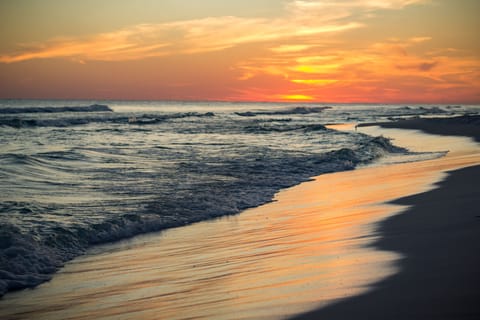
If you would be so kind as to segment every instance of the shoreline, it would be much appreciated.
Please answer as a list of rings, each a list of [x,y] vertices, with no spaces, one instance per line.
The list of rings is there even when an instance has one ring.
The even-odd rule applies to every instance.
[[[480,191],[477,184],[480,179],[480,164],[447,172],[447,177],[437,184],[435,189],[395,200],[389,203],[408,206],[408,209],[381,222],[377,227],[381,238],[372,245],[376,249],[400,253],[404,257],[398,262],[399,272],[373,285],[372,290],[360,295],[343,300],[328,306],[293,317],[292,320],[309,319],[475,319],[480,316],[480,306],[478,302],[478,287],[480,283],[480,273],[478,269],[480,262],[480,217],[478,208],[480,204]],[[414,129],[437,134],[443,131],[445,135],[469,136],[479,141],[480,126],[478,124],[464,123],[464,116],[450,119],[423,119],[403,120],[398,122],[360,125],[359,127],[378,125],[384,128]]]
[[[427,133],[440,135],[461,136],[472,137],[478,142],[480,142],[480,115],[468,115],[466,116],[462,116],[447,118],[422,118],[406,119],[390,122],[366,123],[361,123],[356,126],[359,127],[379,126],[383,128],[408,129],[420,130]]]
[[[392,203],[411,206],[411,208],[400,214],[392,216],[380,224],[379,230],[382,238],[374,244],[375,249],[399,252],[406,257],[399,262],[400,272],[374,285],[373,290],[365,294],[347,299],[323,308],[297,316],[290,319],[420,319],[477,319],[480,315],[480,307],[478,303],[478,286],[480,282],[480,273],[478,269],[480,262],[480,217],[478,213],[479,192],[468,187],[476,185],[480,176],[480,165],[450,172],[448,177],[438,185],[438,189],[396,200]],[[462,215],[451,215],[452,211]],[[456,198],[453,203],[452,197]]]
[[[68,264],[52,281],[37,288],[4,296],[4,305],[9,305],[12,313],[5,313],[13,319],[33,317],[40,319],[63,319],[67,313],[72,319],[86,317],[107,318],[113,314],[131,314],[153,319],[159,314],[182,318],[179,312],[186,318],[195,314],[209,319],[213,310],[226,318],[235,318],[235,308],[242,310],[244,317],[274,319],[301,313],[319,306],[316,301],[321,304],[334,306],[336,301],[367,292],[378,280],[394,273],[399,254],[372,249],[372,243],[379,237],[374,224],[398,212],[398,205],[389,205],[384,203],[408,194],[417,194],[431,188],[432,181],[439,181],[443,167],[460,167],[472,160],[452,158],[435,160],[367,168],[318,176],[314,180],[280,192],[273,202],[264,206],[248,210],[241,215],[206,222],[142,238],[99,254],[82,257]],[[294,308],[292,300],[299,299],[308,305]],[[253,311],[245,303],[261,303]],[[289,298],[279,301],[278,290]],[[317,286],[310,287],[317,280]]]

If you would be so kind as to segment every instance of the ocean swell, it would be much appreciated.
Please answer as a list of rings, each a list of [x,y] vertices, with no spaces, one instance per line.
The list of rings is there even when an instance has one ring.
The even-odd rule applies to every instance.
[[[86,106],[74,106],[52,107],[53,106],[47,107],[16,107],[0,108],[0,114],[8,114],[31,113],[52,113],[75,112],[113,112],[113,110],[106,105],[96,104]]]
[[[136,116],[134,115],[117,114],[113,113],[101,114],[94,116],[87,116],[85,115],[74,117],[42,118],[28,118],[12,117],[0,118],[0,126],[6,126],[16,128],[52,127],[68,127],[86,125],[94,123],[130,124],[131,125],[155,125],[169,120],[186,118],[189,117],[213,117],[215,113],[209,112],[205,113],[191,112],[185,113],[163,114],[145,114]]]
[[[320,113],[326,110],[331,108],[326,106],[324,107],[296,107],[284,110],[270,111],[259,111],[235,112],[236,115],[244,117],[254,117],[260,115],[272,116],[273,115],[302,115],[316,113]]]

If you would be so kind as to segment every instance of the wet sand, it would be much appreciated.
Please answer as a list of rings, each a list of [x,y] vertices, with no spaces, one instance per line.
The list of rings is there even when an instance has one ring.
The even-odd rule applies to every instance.
[[[359,318],[363,314],[341,307],[354,296],[366,297],[377,292],[382,285],[408,270],[411,253],[391,244],[404,244],[423,253],[430,250],[449,256],[451,247],[440,248],[428,243],[407,241],[417,225],[404,225],[408,232],[394,228],[391,239],[385,236],[385,227],[389,222],[377,225],[388,217],[403,217],[407,214],[394,216],[409,206],[411,202],[387,203],[399,198],[431,190],[434,183],[441,181],[446,171],[480,163],[479,146],[467,138],[431,136],[403,130],[382,130],[375,128],[363,128],[371,134],[383,133],[395,137],[398,145],[421,149],[436,146],[433,151],[452,150],[446,157],[430,161],[370,166],[351,171],[318,176],[315,180],[283,191],[276,195],[275,202],[232,216],[141,237],[115,244],[95,248],[90,253],[67,264],[52,280],[35,289],[7,294],[0,302],[0,318],[13,319],[277,319],[295,315],[320,307],[330,316],[339,310],[347,311],[346,317],[340,313],[339,319]],[[427,260],[421,262],[425,269],[432,270],[432,263],[426,254]],[[366,310],[382,309],[375,300]],[[421,288],[425,280],[410,283]],[[472,227],[477,226],[468,219],[462,222]],[[450,233],[446,230],[442,240],[450,238]],[[403,296],[400,291],[395,297],[401,302]],[[427,231],[437,235],[436,228]],[[404,233],[407,240],[398,240]],[[307,316],[317,319],[318,313]],[[439,238],[432,234],[432,241]]]
[[[399,273],[376,284],[373,291],[298,317],[293,319],[480,319],[480,305],[478,299],[480,292],[480,218],[479,201],[480,197],[478,183],[480,176],[480,165],[452,172],[447,179],[439,184],[440,189],[397,200],[393,203],[412,207],[404,213],[390,218],[381,224],[380,230],[382,238],[374,244],[377,249],[402,253],[406,257],[399,261]]]
[[[480,304],[478,300],[480,293],[480,169],[478,162],[476,166],[449,172],[448,177],[437,185],[437,189],[396,200],[390,203],[409,206],[408,210],[399,215],[392,216],[379,225],[379,234],[381,238],[372,245],[377,249],[398,252],[404,257],[398,261],[399,273],[375,284],[369,292],[293,318],[294,319],[474,319],[480,319]],[[464,125],[462,117],[454,120],[441,120],[448,129],[441,132],[458,135],[470,135],[479,140],[480,126]],[[439,120],[415,120],[381,125],[385,127],[413,128],[428,132],[438,132],[439,128],[433,125]]]

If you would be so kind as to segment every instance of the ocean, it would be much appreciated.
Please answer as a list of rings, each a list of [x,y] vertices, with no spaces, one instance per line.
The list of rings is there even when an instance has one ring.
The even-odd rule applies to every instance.
[[[301,183],[323,173],[350,170],[386,157],[391,162],[405,162],[440,157],[443,153],[415,153],[397,146],[386,138],[369,136],[354,130],[340,131],[329,128],[332,124],[387,121],[408,117],[449,116],[480,113],[479,106],[361,105],[342,105],[206,102],[23,100],[0,100],[0,296],[11,290],[35,286],[51,278],[52,274],[67,261],[81,254],[91,246],[227,215],[237,214],[243,210],[269,202],[279,190]]]

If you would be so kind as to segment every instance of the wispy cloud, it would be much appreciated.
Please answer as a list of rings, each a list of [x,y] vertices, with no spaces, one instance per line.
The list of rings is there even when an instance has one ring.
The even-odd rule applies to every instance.
[[[284,53],[292,63],[287,65],[278,61],[282,59],[253,59],[238,65],[239,71],[248,70],[250,77],[245,80],[253,83],[256,76],[267,74],[281,76],[292,84],[289,90],[298,94],[308,95],[315,100],[331,101],[335,100],[348,101],[374,101],[380,97],[386,101],[402,101],[409,97],[409,93],[416,92],[423,92],[419,99],[434,99],[436,94],[445,90],[456,90],[460,92],[465,88],[480,87],[480,61],[476,58],[454,50],[432,51],[422,52],[418,47],[432,38],[423,36],[405,39],[391,39],[381,42],[370,44],[364,48],[353,50],[338,47],[315,49],[309,49],[302,51]]]
[[[141,59],[176,54],[189,54],[222,50],[244,44],[268,42],[285,42],[271,50],[278,52],[294,52],[307,48],[307,45],[292,45],[287,42],[308,37],[345,31],[362,27],[362,23],[346,18],[356,14],[378,9],[399,9],[425,0],[399,0],[377,1],[373,0],[323,1],[294,0],[287,3],[285,16],[271,19],[237,17],[231,16],[215,17],[156,24],[141,24],[106,33],[80,38],[60,38],[52,39],[40,44],[29,44],[21,46],[17,51],[0,55],[0,62],[11,63],[34,59],[55,58],[67,58],[82,62],[94,60],[109,61],[119,61]]]
[[[304,84],[317,86],[321,86],[331,84],[338,82],[338,80],[326,79],[294,79],[290,81],[298,84]]]
[[[293,44],[287,45],[289,44],[285,45],[281,45],[276,47],[271,48],[270,50],[276,53],[282,53],[297,52],[304,51],[313,47],[311,45],[299,44]]]
[[[113,32],[100,34],[84,38],[56,38],[43,43],[23,44],[19,50],[15,53],[0,56],[0,62],[9,63],[18,62],[28,60],[46,58],[57,58],[61,57],[74,59],[80,62],[90,60],[103,60],[107,61],[124,60],[133,60],[142,57],[160,56],[167,54],[166,48],[170,46],[170,43],[163,41],[152,41],[157,30],[148,25],[138,25],[133,27],[120,30]]]

